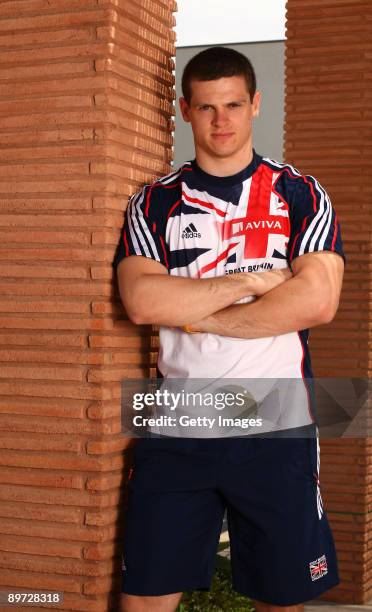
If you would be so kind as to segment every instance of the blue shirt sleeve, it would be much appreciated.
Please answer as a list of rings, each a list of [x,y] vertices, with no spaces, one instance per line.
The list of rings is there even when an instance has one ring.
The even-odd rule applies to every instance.
[[[149,258],[159,262],[163,265],[168,268],[169,256],[164,234],[165,224],[161,214],[162,210],[158,205],[156,201],[156,195],[158,190],[154,190],[154,184],[150,185],[145,185],[142,190],[133,195],[129,201],[121,234],[114,262],[115,267],[126,257],[133,255],[141,256]]]
[[[345,260],[340,227],[337,216],[326,191],[313,176],[301,176],[289,178],[293,183],[294,188],[290,204],[291,235],[288,245],[288,258],[290,263],[297,257],[307,253],[323,251],[329,251],[337,253]]]

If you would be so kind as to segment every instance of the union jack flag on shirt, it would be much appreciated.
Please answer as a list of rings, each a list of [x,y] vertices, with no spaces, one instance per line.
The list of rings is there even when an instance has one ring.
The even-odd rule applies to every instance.
[[[312,581],[316,581],[324,576],[328,573],[327,561],[325,555],[323,555],[323,556],[314,561],[310,562],[309,566],[310,568],[310,573]]]

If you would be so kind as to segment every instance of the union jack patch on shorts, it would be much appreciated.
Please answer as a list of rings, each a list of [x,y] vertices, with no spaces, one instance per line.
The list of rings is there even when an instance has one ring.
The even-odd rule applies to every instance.
[[[315,581],[321,578],[327,574],[328,574],[328,570],[326,557],[324,554],[323,556],[314,561],[310,562],[309,566],[310,568],[310,572],[312,581]]]

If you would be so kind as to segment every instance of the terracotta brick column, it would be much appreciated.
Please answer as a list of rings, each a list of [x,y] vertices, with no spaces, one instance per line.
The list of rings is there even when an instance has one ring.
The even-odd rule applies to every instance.
[[[0,3],[0,446],[0,589],[65,591],[63,609],[102,612],[109,609],[109,592],[119,588],[119,545],[122,520],[123,468],[125,464],[125,445],[120,435],[120,379],[148,375],[150,330],[134,328],[125,317],[118,300],[111,266],[127,199],[142,183],[170,171],[173,104],[174,0],[6,0]]]
[[[371,128],[372,110],[371,77],[372,44],[371,40],[372,4],[361,0],[287,0],[286,101],[285,158],[306,173],[314,174],[328,190],[340,218],[348,262],[341,305],[336,321],[311,333],[311,344],[316,376],[353,377],[369,378],[371,374],[371,328],[372,314],[371,291],[371,171]],[[323,484],[325,503],[334,531],[339,556],[342,585],[331,592],[326,598],[353,603],[365,603],[372,598],[372,439],[324,440],[322,446],[321,480]]]

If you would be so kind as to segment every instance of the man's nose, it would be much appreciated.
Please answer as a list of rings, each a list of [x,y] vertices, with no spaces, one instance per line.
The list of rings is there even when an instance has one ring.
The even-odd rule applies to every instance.
[[[213,121],[214,125],[218,126],[219,125],[225,125],[228,120],[228,115],[227,110],[222,108],[220,109],[216,108],[214,114]]]

